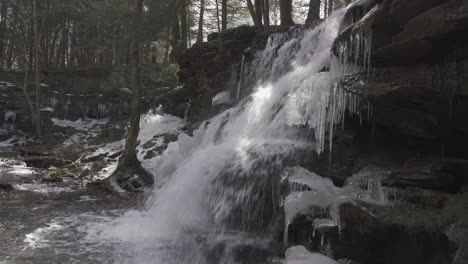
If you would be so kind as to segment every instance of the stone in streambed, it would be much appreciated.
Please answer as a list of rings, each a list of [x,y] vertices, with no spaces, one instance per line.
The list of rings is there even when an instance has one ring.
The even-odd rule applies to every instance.
[[[58,183],[63,182],[63,179],[61,178],[54,178],[50,177],[46,177],[42,179],[41,182],[46,183]]]
[[[0,183],[0,191],[13,191],[14,189],[13,185],[6,183]]]

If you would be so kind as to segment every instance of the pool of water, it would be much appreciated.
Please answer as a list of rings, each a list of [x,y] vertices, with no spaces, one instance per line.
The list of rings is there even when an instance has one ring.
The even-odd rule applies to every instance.
[[[135,205],[118,197],[91,190],[79,189],[70,190],[68,186],[53,186],[46,184],[25,184],[20,186],[14,186],[21,188],[11,192],[0,192],[0,263],[80,263],[118,263],[120,257],[125,262],[123,257],[116,255],[113,249],[117,243],[110,241],[101,241],[97,239],[99,235],[99,228],[103,225],[127,211]]]
[[[177,242],[158,238],[157,234],[144,233],[134,234],[133,239],[119,239],[119,233],[126,230],[116,230],[113,225],[124,215],[144,211],[143,207],[137,202],[95,190],[82,188],[72,182],[54,184],[32,183],[16,184],[14,192],[0,192],[0,264],[84,263],[97,264],[109,263],[168,264],[193,263],[205,264],[214,263],[281,263],[281,260],[266,255],[270,254],[268,240],[263,240],[253,235],[233,232],[225,232],[221,235],[208,231],[187,230]]]

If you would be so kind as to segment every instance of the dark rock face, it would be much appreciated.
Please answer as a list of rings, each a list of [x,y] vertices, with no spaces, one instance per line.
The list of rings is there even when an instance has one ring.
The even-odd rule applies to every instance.
[[[391,130],[395,134],[403,135],[420,145],[440,151],[443,155],[466,156],[468,129],[468,124],[464,121],[468,115],[468,106],[466,68],[468,40],[468,2],[461,0],[443,1],[439,0],[421,1],[406,1],[395,0],[382,2],[374,12],[369,13],[368,17],[349,27],[340,34],[333,49],[335,53],[339,50],[339,45],[355,34],[371,37],[371,74],[361,73],[361,88],[354,87],[362,96],[373,102],[373,122]]]
[[[372,102],[371,120],[360,120],[355,116],[346,116],[344,131],[335,131],[332,152],[318,157],[313,156],[304,167],[323,176],[332,178],[336,186],[347,185],[347,178],[370,165],[382,167],[381,173],[374,173],[391,204],[368,203],[358,199],[340,204],[337,208],[339,223],[321,228],[314,228],[314,220],[330,216],[298,214],[288,228],[288,242],[293,245],[300,244],[314,251],[325,253],[336,259],[350,259],[366,264],[468,263],[466,238],[468,209],[466,201],[468,142],[468,70],[468,2],[460,0],[389,0],[385,1],[368,1],[349,10],[342,24],[342,30],[331,51],[337,56],[343,56],[340,52],[347,44],[350,62],[357,52],[368,52],[362,48],[352,50],[356,36],[371,41],[371,60],[370,71],[363,60],[356,59],[362,70],[349,73],[341,79],[339,86],[348,93],[357,94],[366,102]],[[361,188],[368,191],[365,183]]]
[[[449,36],[453,34],[464,32],[468,29],[467,22],[468,24],[468,2],[461,0],[452,0],[432,8],[411,19],[408,23],[404,25],[402,32],[395,36],[394,41],[401,42],[417,38],[427,38],[425,39],[441,38]],[[418,5],[417,7],[421,9],[429,7],[434,3],[427,2],[426,5]]]
[[[398,25],[402,27],[412,19],[424,11],[427,10],[444,2],[444,0],[418,0],[410,1],[400,0],[396,0],[391,3],[391,7],[390,12],[394,20]]]
[[[448,239],[441,230],[435,233],[431,230],[412,230],[403,224],[387,222],[383,219],[376,217],[369,213],[369,209],[364,210],[362,207],[351,204],[343,204],[340,209],[341,223],[342,227],[339,242],[335,248],[333,244],[331,246],[337,257],[344,256],[352,259],[356,259],[363,263],[380,263],[384,264],[397,263],[429,263],[434,264],[451,263],[455,247]]]
[[[178,60],[180,68],[179,77],[181,82],[185,84],[184,88],[187,92],[188,97],[191,98],[191,109],[189,113],[189,119],[193,121],[201,121],[211,116],[211,110],[212,98],[218,93],[225,90],[231,75],[231,70],[233,65],[240,63],[241,59],[244,54],[248,57],[247,48],[264,48],[269,35],[273,32],[286,29],[272,28],[269,32],[259,31],[252,27],[242,26],[237,28],[229,29],[223,33],[210,36],[209,42],[195,44],[192,48],[188,49]]]
[[[14,189],[13,185],[5,183],[0,183],[0,191],[13,191]]]

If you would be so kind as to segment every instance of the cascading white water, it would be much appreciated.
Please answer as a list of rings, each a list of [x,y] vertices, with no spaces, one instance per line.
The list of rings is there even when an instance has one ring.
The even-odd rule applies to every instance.
[[[324,149],[327,124],[338,122],[334,117],[342,114],[347,106],[345,98],[337,102],[330,102],[330,98],[336,100],[332,74],[323,70],[330,67],[330,48],[337,35],[345,9],[337,11],[325,21],[314,29],[295,28],[285,33],[271,35],[265,50],[257,54],[250,68],[249,76],[242,81],[255,80],[256,84],[253,94],[234,107],[203,123],[191,136],[180,134],[177,142],[171,144],[161,157],[154,173],[158,186],[147,200],[146,210],[130,212],[106,227],[101,234],[102,238],[122,240],[135,250],[133,263],[171,263],[168,258],[175,263],[209,263],[213,256],[204,256],[199,249],[208,242],[223,240],[223,257],[212,263],[237,263],[229,256],[230,241],[240,236],[244,243],[250,243],[244,232],[255,233],[266,240],[254,241],[260,244],[268,240],[269,232],[278,214],[281,173],[284,168],[295,163],[295,154],[300,150],[315,148],[320,154]],[[316,138],[306,139],[297,129],[306,125],[313,129]]]

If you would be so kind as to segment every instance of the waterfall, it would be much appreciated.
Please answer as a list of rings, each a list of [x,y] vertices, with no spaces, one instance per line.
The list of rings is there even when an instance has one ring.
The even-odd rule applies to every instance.
[[[236,99],[239,100],[240,96],[241,88],[242,88],[244,72],[245,60],[245,55],[243,55],[241,60],[240,73],[240,78],[237,87]]]
[[[128,213],[106,228],[101,235],[110,239],[119,239],[132,244],[136,250],[134,263],[157,263],[156,258],[165,264],[169,255],[174,263],[235,263],[229,251],[240,239],[244,244],[252,241],[247,234],[255,234],[255,243],[261,244],[271,240],[271,234],[280,211],[281,174],[285,167],[296,165],[298,153],[315,149],[318,153],[324,151],[326,132],[333,128],[345,111],[356,99],[348,100],[336,90],[334,74],[323,70],[330,68],[331,47],[337,35],[346,9],[340,9],[315,28],[311,29],[296,27],[285,33],[276,33],[271,36],[265,49],[258,52],[249,67],[248,80],[255,80],[255,87],[252,94],[234,107],[201,124],[191,135],[180,134],[177,142],[171,143],[162,155],[154,172],[158,185],[148,199],[144,210]],[[201,248],[210,246],[215,241],[222,241],[222,257],[213,262],[214,255],[203,256]],[[316,137],[308,138],[303,132],[304,126],[313,131]],[[154,253],[163,249],[169,243],[169,253]],[[143,252],[153,252],[145,259]]]

